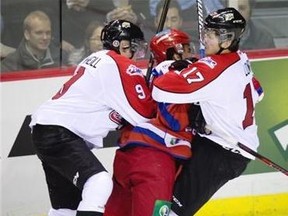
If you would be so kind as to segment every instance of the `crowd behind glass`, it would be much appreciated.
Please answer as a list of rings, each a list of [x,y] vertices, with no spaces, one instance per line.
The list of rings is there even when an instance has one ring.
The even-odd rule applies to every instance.
[[[155,34],[163,7],[163,1],[159,0],[2,0],[1,11],[1,72],[18,71],[77,65],[82,59],[91,53],[103,49],[100,39],[101,31],[106,22],[116,19],[126,19],[140,26],[144,33],[147,41]],[[216,9],[234,4],[246,19],[248,24],[240,46],[242,50],[288,48],[288,28],[283,28],[288,18],[288,0],[277,1],[249,0],[232,1],[226,0],[203,0],[206,14]],[[197,53],[198,37],[198,32],[196,0],[171,0],[164,28],[174,28],[186,31],[191,37]],[[150,57],[148,52],[146,58]]]

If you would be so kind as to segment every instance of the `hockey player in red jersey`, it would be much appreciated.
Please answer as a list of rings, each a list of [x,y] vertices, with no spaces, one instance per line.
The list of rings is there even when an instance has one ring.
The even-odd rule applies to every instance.
[[[242,174],[248,163],[255,158],[235,145],[239,141],[255,151],[259,145],[255,115],[255,104],[261,100],[263,93],[262,88],[254,77],[247,55],[239,50],[239,44],[246,22],[240,13],[235,8],[224,8],[210,14],[206,17],[202,34],[202,39],[205,45],[206,58],[201,59],[179,72],[172,70],[155,80],[152,93],[153,97],[157,102],[183,104],[199,102],[210,133],[199,133],[193,140],[191,146],[193,155],[183,167],[182,171],[178,177],[175,186],[171,215],[188,216],[194,215],[212,196],[217,190],[230,180],[235,178]]]
[[[32,130],[32,139],[38,156],[42,163],[46,178],[52,207],[48,215],[53,216],[99,216],[103,215],[105,204],[112,190],[112,178],[90,149],[103,147],[102,139],[110,132],[120,126],[122,117],[133,126],[150,119],[155,113],[156,105],[152,98],[141,70],[135,66],[133,59],[144,56],[147,47],[145,43],[143,34],[140,28],[130,22],[122,20],[115,20],[107,24],[102,31],[101,38],[105,50],[94,53],[87,57],[77,66],[74,76],[64,84],[60,91],[49,100],[40,106],[32,116],[31,126]]]
[[[180,30],[174,29],[167,29],[158,33],[153,37],[151,38],[150,45],[151,54],[153,55],[154,61],[156,65],[152,70],[150,79],[150,85],[152,85],[154,79],[162,75],[168,71],[170,66],[173,62],[177,61],[177,70],[183,68],[187,66],[189,62],[196,60],[194,55],[195,51],[195,48],[191,40],[190,36],[186,33]]]
[[[157,110],[157,117],[145,123],[139,123],[124,139],[122,138],[119,143],[120,147],[116,152],[114,163],[114,185],[113,190],[106,207],[105,216],[135,216],[168,215],[171,202],[174,183],[180,164],[191,156],[190,141],[192,138],[191,128],[189,126],[188,112],[190,104],[173,105],[159,102]],[[184,55],[191,58],[190,39],[186,33],[176,30],[170,29],[160,33],[153,37],[150,43],[150,48],[158,64],[167,59],[169,64],[176,59],[182,59]],[[158,67],[160,73],[164,73],[167,69],[166,62],[163,67]]]

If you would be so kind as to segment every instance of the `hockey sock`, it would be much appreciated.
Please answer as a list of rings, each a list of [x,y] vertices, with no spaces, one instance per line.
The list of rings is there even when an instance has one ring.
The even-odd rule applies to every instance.
[[[104,212],[104,207],[112,191],[113,186],[113,182],[111,177],[108,172],[103,171],[103,172],[98,173],[90,177],[84,185],[82,193],[82,200],[79,205],[77,209],[77,211],[82,212],[89,212]]]
[[[62,208],[58,209],[53,209],[52,207],[49,211],[48,216],[75,216],[76,214],[76,210],[66,209]]]
[[[104,214],[99,212],[85,211],[77,211],[77,212],[76,216],[103,216]]]

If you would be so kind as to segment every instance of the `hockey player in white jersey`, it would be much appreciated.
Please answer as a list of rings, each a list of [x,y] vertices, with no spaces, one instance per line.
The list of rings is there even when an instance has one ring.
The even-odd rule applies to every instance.
[[[52,207],[48,215],[53,216],[99,216],[103,215],[105,205],[112,190],[112,181],[109,174],[92,152],[90,148],[101,148],[103,144],[103,138],[111,131],[121,126],[123,118],[132,125],[146,121],[154,115],[155,106],[141,70],[135,66],[134,58],[144,57],[147,46],[141,29],[130,22],[122,20],[116,20],[108,23],[102,31],[101,38],[105,50],[91,54],[78,65],[72,78],[66,82],[57,94],[40,106],[32,116],[31,126],[32,130],[32,139],[38,156],[42,163],[46,178]]]
[[[171,215],[188,216],[194,215],[212,196],[217,190],[230,180],[235,178],[243,173],[247,165],[254,157],[236,146],[234,140],[244,144],[256,152],[259,145],[255,115],[255,105],[263,97],[263,92],[259,83],[253,76],[249,60],[244,52],[238,50],[241,37],[245,29],[246,21],[235,8],[224,8],[210,14],[205,19],[202,38],[205,45],[206,57],[197,61],[181,71],[170,71],[154,81],[152,96],[158,102],[182,104],[199,102],[208,127],[213,133],[200,133],[193,138],[191,146],[193,154],[176,180]]]

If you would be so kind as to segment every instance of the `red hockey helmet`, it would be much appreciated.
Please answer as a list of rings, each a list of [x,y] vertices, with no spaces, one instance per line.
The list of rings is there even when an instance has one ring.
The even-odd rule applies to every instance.
[[[153,56],[158,63],[159,63],[165,60],[169,60],[167,57],[167,51],[169,48],[173,48],[175,52],[179,54],[183,54],[183,44],[190,44],[191,40],[188,34],[182,31],[174,29],[167,29],[158,33],[153,37],[152,38],[150,42],[150,50],[153,55]]]

